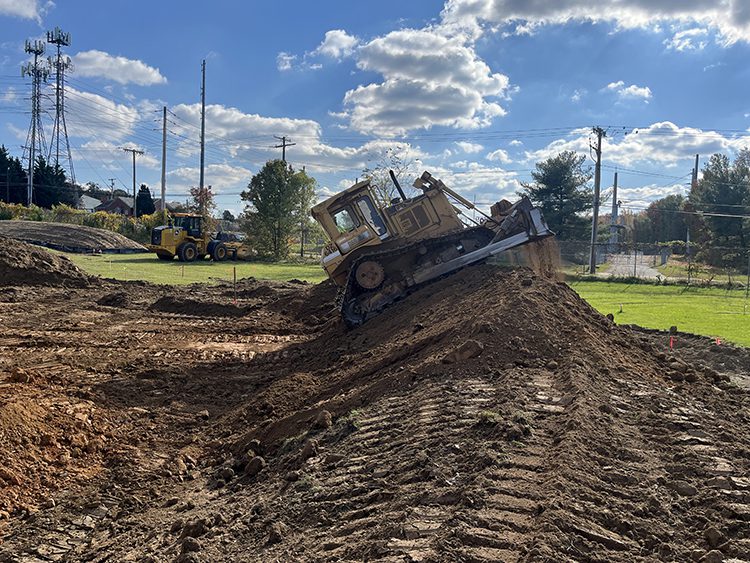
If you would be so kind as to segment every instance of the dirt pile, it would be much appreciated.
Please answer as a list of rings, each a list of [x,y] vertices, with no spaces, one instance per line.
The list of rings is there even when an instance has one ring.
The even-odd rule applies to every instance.
[[[64,285],[70,287],[80,287],[89,285],[92,281],[91,277],[83,272],[66,257],[56,255],[28,244],[5,238],[0,237],[0,286]]]
[[[332,307],[335,291],[331,285],[262,284],[175,289],[152,289],[140,302],[154,304],[167,295],[189,306],[172,310],[102,306],[73,295],[77,310],[47,302],[45,329],[24,326],[30,305],[15,301],[0,348],[13,365],[30,356],[17,353],[32,342],[38,355],[66,363],[65,393],[74,391],[99,409],[93,419],[107,439],[96,476],[73,492],[70,487],[55,494],[56,507],[43,509],[30,520],[12,520],[0,556],[73,560],[296,561],[383,560],[440,561],[705,561],[748,558],[750,551],[749,392],[726,381],[727,376],[746,372],[750,353],[729,346],[710,354],[710,341],[683,339],[684,348],[670,353],[668,337],[617,326],[582,302],[570,287],[524,271],[479,265],[429,285],[355,330],[345,330]],[[36,387],[31,383],[13,382],[15,397]],[[145,289],[121,286],[130,297]],[[211,314],[191,314],[199,304]]]
[[[102,229],[64,223],[29,221],[8,220],[0,222],[0,235],[9,238],[28,243],[63,251],[87,253],[96,252],[145,252],[145,247],[134,241],[118,233]]]

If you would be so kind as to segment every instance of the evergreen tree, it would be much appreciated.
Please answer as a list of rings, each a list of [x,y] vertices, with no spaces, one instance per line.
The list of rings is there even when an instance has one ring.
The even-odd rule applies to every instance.
[[[137,193],[136,202],[136,211],[138,217],[145,215],[153,214],[156,210],[152,195],[149,187],[145,184],[142,183]]]
[[[11,157],[8,151],[4,146],[0,146],[0,200],[9,203],[18,203],[25,204],[27,197],[27,187],[28,179],[27,174],[20,161],[17,157]]]
[[[572,151],[565,151],[536,165],[536,170],[531,173],[534,183],[522,183],[522,190],[518,195],[526,195],[537,206],[541,208],[547,223],[560,239],[584,239],[589,231],[590,221],[581,214],[593,208],[593,190],[588,184],[591,178],[591,172],[583,167],[585,156],[580,156]]]
[[[34,184],[33,203],[41,207],[50,208],[53,206],[61,203],[73,206],[77,204],[80,193],[78,187],[71,184],[67,181],[65,171],[58,165],[52,165],[48,163],[44,157],[38,157],[34,171]]]

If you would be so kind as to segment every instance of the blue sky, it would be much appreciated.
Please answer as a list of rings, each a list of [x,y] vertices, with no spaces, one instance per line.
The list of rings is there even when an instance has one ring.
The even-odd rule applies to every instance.
[[[0,0],[0,142],[20,156],[29,125],[29,82],[20,76],[24,42],[58,26],[72,35],[67,117],[77,181],[128,187],[133,183],[128,157],[121,147],[141,147],[146,153],[138,162],[138,180],[159,191],[161,147],[161,106],[169,107],[167,185],[168,199],[183,199],[189,186],[198,184],[198,136],[200,61],[207,58],[207,181],[218,194],[218,207],[241,211],[240,191],[267,159],[281,156],[274,135],[291,137],[288,162],[318,178],[321,197],[347,186],[390,148],[413,162],[413,175],[426,169],[483,206],[514,193],[538,161],[567,148],[588,154],[592,125],[605,127],[603,186],[610,186],[614,169],[620,169],[620,199],[635,212],[657,197],[685,191],[695,154],[733,153],[748,144],[750,121],[750,8],[747,1],[610,0],[593,5],[582,0],[521,2],[515,0],[381,1],[376,3],[329,1],[179,3],[132,1],[128,3]]]

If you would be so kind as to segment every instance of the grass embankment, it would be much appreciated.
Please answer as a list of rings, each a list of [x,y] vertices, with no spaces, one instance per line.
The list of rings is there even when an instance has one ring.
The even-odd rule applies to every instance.
[[[729,282],[743,284],[747,282],[747,274],[741,271],[723,268],[714,267],[709,265],[698,263],[693,263],[691,267],[688,262],[670,258],[668,264],[655,268],[661,273],[669,278],[684,279],[688,279],[688,271],[690,266],[690,279],[702,282],[708,282],[725,284]]]
[[[745,291],[702,287],[666,286],[612,282],[571,282],[570,286],[584,299],[603,314],[612,313],[617,324],[634,324],[649,328],[668,329],[675,324],[678,330],[722,339],[750,347],[750,303],[745,297]]]
[[[141,280],[153,283],[166,284],[214,283],[220,281],[231,281],[236,270],[237,279],[250,277],[282,281],[297,279],[312,282],[320,282],[327,277],[319,265],[315,264],[273,263],[236,261],[214,262],[208,260],[185,264],[178,261],[167,262],[158,260],[155,254],[146,253],[132,254],[119,254],[87,255],[63,253],[78,266],[90,274],[122,280]]]

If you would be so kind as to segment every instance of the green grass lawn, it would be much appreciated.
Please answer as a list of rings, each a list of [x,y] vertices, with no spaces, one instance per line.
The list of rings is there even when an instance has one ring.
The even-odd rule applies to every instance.
[[[583,298],[603,314],[612,313],[617,324],[636,324],[647,328],[666,329],[676,324],[678,330],[722,339],[750,347],[750,301],[746,300],[744,290],[727,290],[716,288],[687,288],[683,286],[664,286],[610,282],[571,282],[570,286]]]
[[[208,260],[184,264],[176,260],[169,262],[157,260],[155,253],[86,255],[63,253],[77,265],[88,273],[106,278],[125,280],[143,280],[153,283],[168,284],[212,283],[224,280],[231,281],[236,270],[237,279],[250,277],[282,281],[297,279],[312,282],[319,282],[327,278],[320,265],[314,264],[276,263],[237,261],[214,262]]]
[[[691,278],[695,280],[707,281],[710,280],[716,283],[729,283],[731,274],[731,282],[743,284],[747,282],[747,274],[736,270],[729,270],[725,268],[719,268],[695,262],[692,266]],[[688,262],[671,258],[665,266],[658,266],[657,270],[668,277],[686,279],[688,278]]]

